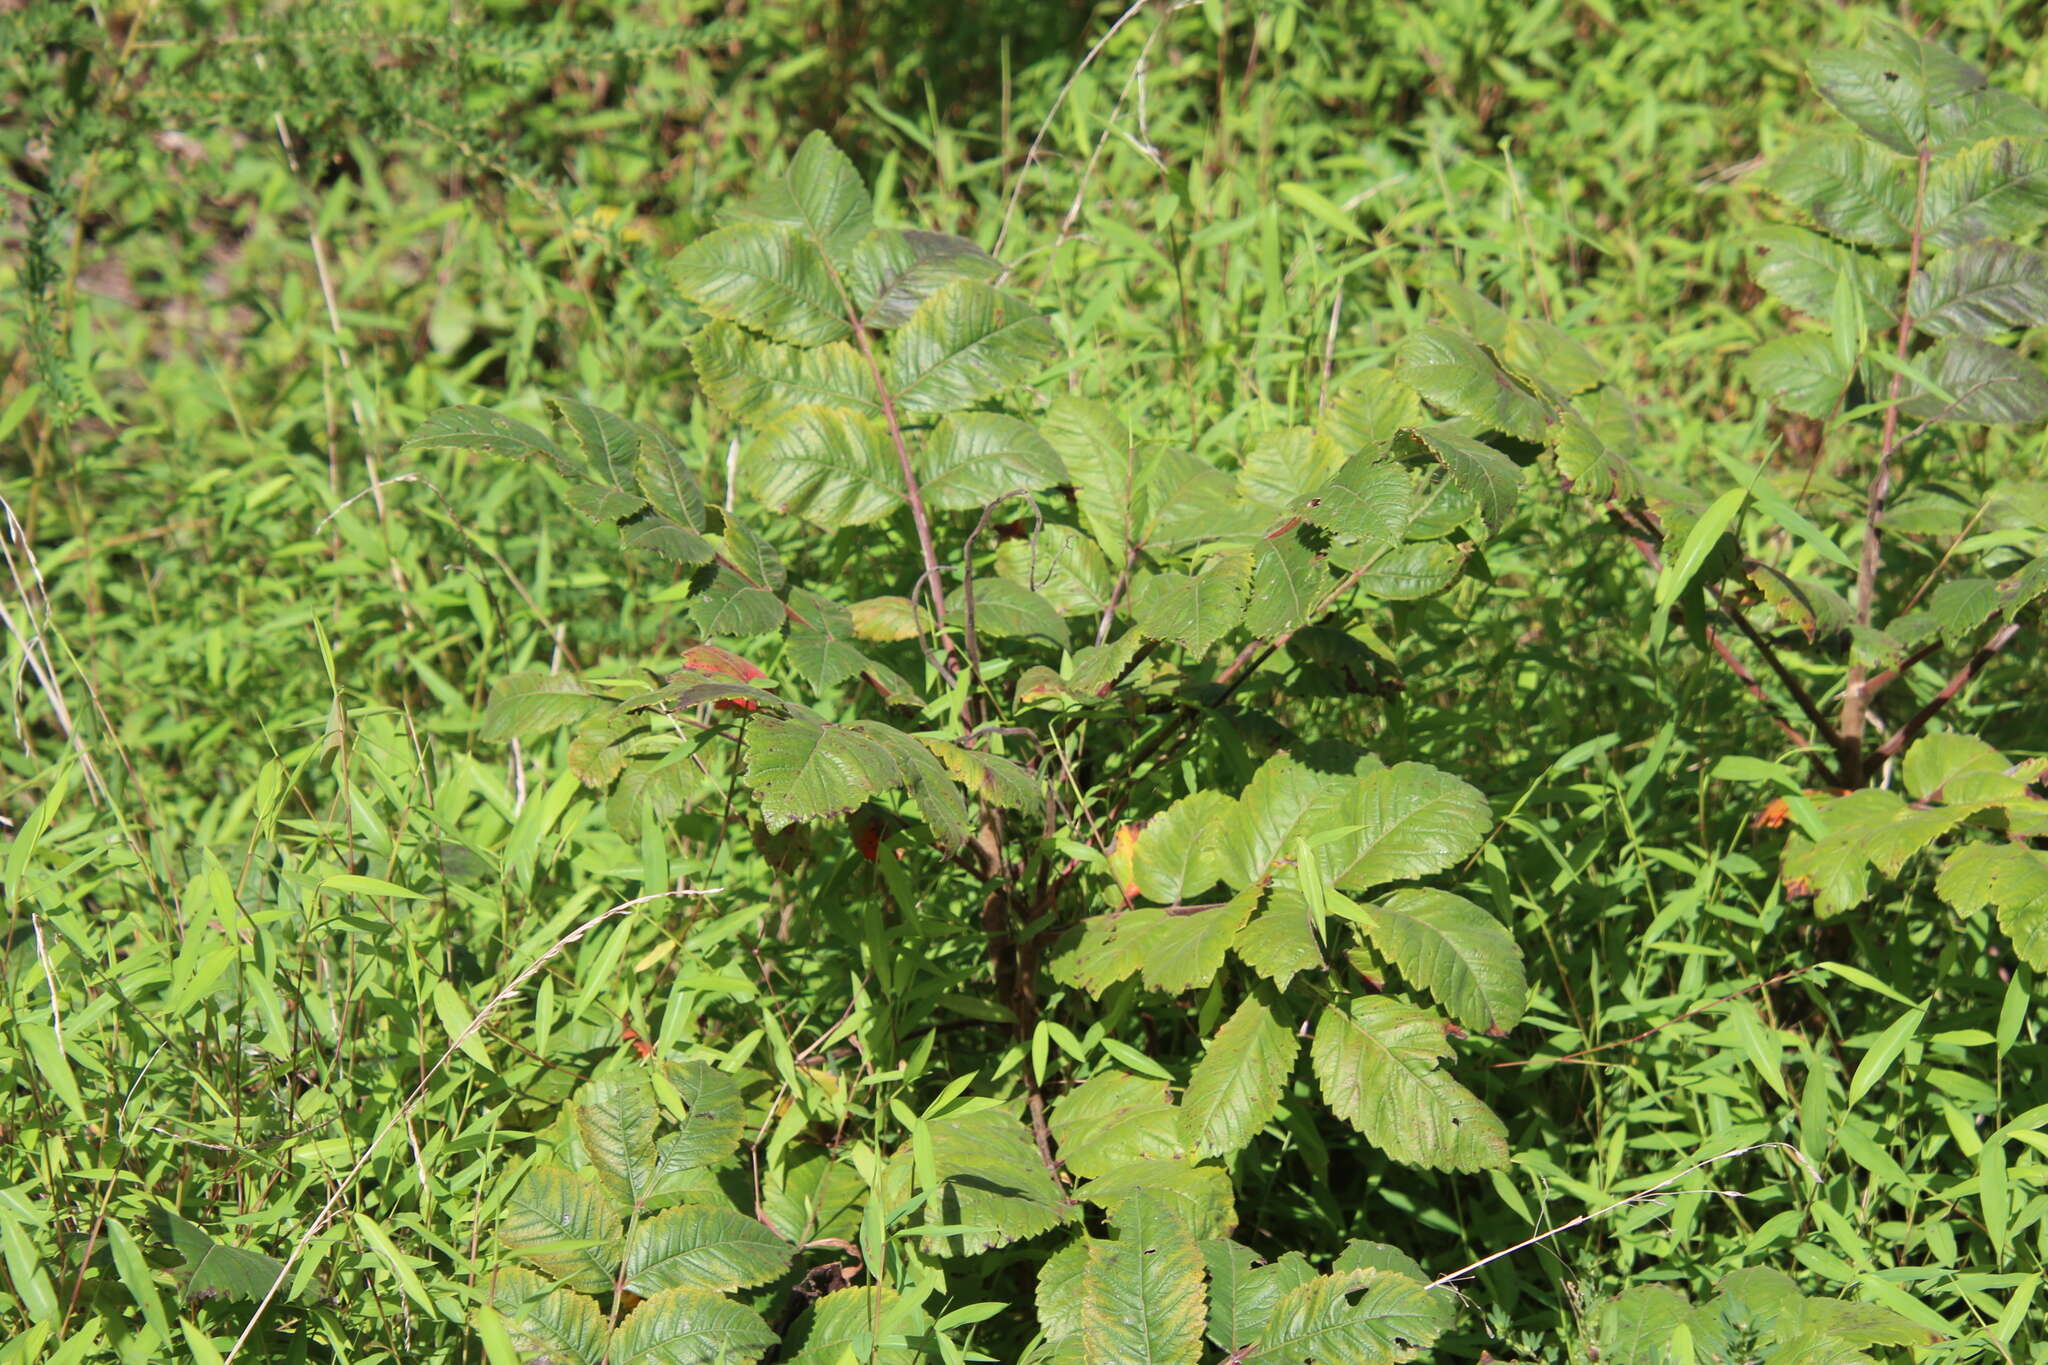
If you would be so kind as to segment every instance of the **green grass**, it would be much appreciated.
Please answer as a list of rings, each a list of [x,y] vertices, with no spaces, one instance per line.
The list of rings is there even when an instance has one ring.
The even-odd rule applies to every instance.
[[[680,582],[624,561],[527,466],[398,445],[429,411],[474,401],[535,415],[542,393],[571,393],[663,425],[717,477],[726,434],[696,397],[684,345],[699,321],[665,280],[665,262],[814,126],[829,130],[880,188],[886,218],[996,241],[1073,356],[1041,387],[1120,403],[1156,439],[1216,459],[1316,410],[1327,388],[1383,362],[1455,282],[1586,338],[1634,409],[1642,468],[1685,479],[1723,455],[1799,479],[1735,366],[1778,325],[1748,282],[1746,232],[1774,214],[1743,172],[1821,122],[1799,59],[1880,17],[1826,5],[1503,4],[1145,8],[1083,64],[1122,10],[1057,4],[963,14],[788,2],[751,7],[462,5],[470,43],[430,4],[281,12],[193,3],[77,18],[34,7],[0,17],[8,128],[0,414],[11,717],[0,777],[7,926],[0,1049],[0,1360],[215,1359],[233,1350],[252,1304],[181,1294],[152,1214],[166,1204],[221,1241],[296,1262],[290,1302],[257,1322],[242,1359],[484,1360],[473,1324],[499,1213],[580,1083],[635,1062],[629,1039],[764,1077],[722,1193],[743,1210],[803,1211],[815,1236],[862,1242],[841,1196],[956,1076],[996,1087],[1019,1063],[969,1042],[990,991],[986,956],[958,935],[938,947],[879,909],[887,870],[834,850],[809,864],[744,816],[745,792],[709,791],[651,837],[616,829],[555,742],[506,747],[476,735],[492,682],[523,670],[638,670],[687,638]],[[1541,491],[1484,552],[1491,579],[1386,615],[1399,695],[1370,699],[1312,667],[1246,688],[1245,711],[1285,711],[1294,737],[1435,763],[1479,785],[1502,820],[1464,888],[1512,927],[1531,965],[1531,1017],[1507,1040],[1474,1042],[1459,1074],[1508,1121],[1515,1166],[1490,1178],[1415,1173],[1310,1120],[1269,1136],[1236,1170],[1240,1239],[1266,1253],[1386,1240],[1443,1274],[1740,1147],[1754,1150],[1479,1271],[1446,1356],[1567,1359],[1602,1297],[1648,1282],[1705,1294],[1735,1267],[1766,1264],[1944,1333],[1931,1358],[2048,1361],[2037,1313],[2048,1235],[2032,974],[1912,880],[1856,915],[1819,922],[1777,884],[1780,834],[1751,824],[1774,790],[1715,777],[1726,755],[1783,759],[1783,742],[1711,656],[1648,641],[1645,570],[1573,500]],[[1125,994],[1094,1008],[1053,992],[1044,1009],[1075,1024],[1065,1082],[1111,1064],[1102,1036],[1185,1059],[1207,1030],[1204,1003]],[[1918,7],[2013,92],[2048,99],[2048,41],[2029,5]],[[961,1263],[908,1256],[898,1286],[932,1312],[1029,1301],[1036,1259],[1012,1247]],[[2044,701],[2023,650],[1981,680],[1954,718],[2015,753],[2040,751]],[[1973,497],[2001,478],[2039,478],[2045,438],[2026,428],[1960,444],[1940,476]],[[1004,1311],[920,1345],[933,1358],[1020,1359],[1034,1324]],[[873,546],[782,527],[779,548],[815,578],[857,573]],[[1186,754],[1186,772],[1241,769],[1285,736],[1252,730]],[[800,1304],[784,1280],[756,1298],[771,1323]],[[1160,806],[1194,784],[1162,771]]]

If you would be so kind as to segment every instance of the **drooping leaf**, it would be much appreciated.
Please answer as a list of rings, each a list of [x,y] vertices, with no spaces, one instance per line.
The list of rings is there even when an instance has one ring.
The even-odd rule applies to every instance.
[[[490,1304],[503,1318],[515,1349],[531,1360],[548,1362],[552,1365],[603,1365],[610,1326],[596,1299],[561,1286],[527,1269],[504,1265],[492,1273],[489,1289]]]
[[[1247,1144],[1275,1116],[1296,1060],[1299,1043],[1291,1027],[1257,996],[1247,997],[1206,1046],[1201,1060],[1195,1067],[1180,1108],[1179,1127],[1190,1148],[1204,1156],[1230,1156]]]
[[[1184,1154],[1177,1109],[1164,1082],[1121,1072],[1103,1072],[1068,1092],[1051,1107],[1048,1124],[1064,1166],[1083,1179],[1101,1176],[1127,1161],[1152,1158],[1170,1159]]]
[[[870,523],[892,513],[903,501],[901,473],[889,432],[880,420],[841,409],[811,405],[792,409],[760,432],[746,450],[741,467],[751,489],[763,502],[829,530]]]
[[[758,340],[730,323],[715,322],[701,330],[690,345],[693,366],[706,395],[727,415],[759,426],[774,422],[794,407],[809,405],[841,408],[868,415],[880,414],[872,376],[857,349],[842,341],[807,349]]]
[[[165,1205],[159,1205],[151,1212],[152,1229],[182,1258],[174,1273],[186,1301],[218,1297],[230,1301],[255,1303],[264,1299],[285,1269],[283,1262],[266,1255],[221,1242]]]
[[[1006,578],[976,578],[973,589],[973,628],[977,637],[984,640],[1011,638],[1034,640],[1064,649],[1070,634],[1066,620],[1045,598]],[[957,622],[965,629],[968,617],[966,588],[957,586],[948,593],[945,602],[949,622]]]
[[[929,507],[952,510],[975,509],[1018,491],[1038,492],[1064,482],[1068,475],[1058,455],[1032,425],[1019,419],[994,412],[953,413],[942,419],[920,448],[917,462],[922,494]]]
[[[629,1314],[613,1336],[608,1365],[751,1365],[778,1341],[775,1332],[751,1309],[711,1291],[687,1287],[665,1290],[648,1297]]]
[[[1412,436],[1443,466],[1451,482],[1475,500],[1480,515],[1489,530],[1497,529],[1512,509],[1520,486],[1520,471],[1504,454],[1452,427],[1439,425],[1414,429]]]
[[[2048,254],[2002,241],[1980,241],[1937,256],[1915,279],[1908,294],[1912,321],[1919,330],[1938,335],[1958,333],[1980,336],[2048,323]]]
[[[997,754],[948,742],[927,739],[923,742],[962,786],[984,801],[1014,810],[1037,811],[1043,808],[1045,798],[1041,784],[1029,769],[1019,762]]]
[[[996,552],[997,572],[1004,578],[1045,598],[1060,614],[1099,617],[1109,602],[1117,577],[1095,542],[1070,526],[1049,522],[1025,535],[999,543]]]
[[[1984,741],[1970,735],[1938,732],[1923,735],[1906,751],[1900,772],[1907,792],[1917,801],[1963,802],[2017,800],[2024,797],[2032,774],[2027,765],[2015,765]]]
[[[1187,1225],[1161,1202],[1141,1198],[1131,1200],[1117,1211],[1114,1240],[1089,1240],[1080,1287],[1082,1305],[1080,1331],[1086,1365],[1193,1365],[1199,1357],[1207,1310],[1203,1262]]]
[[[1406,1164],[1452,1170],[1472,1171],[1503,1166],[1508,1157],[1504,1125],[1486,1106],[1437,1067],[1452,1055],[1442,1019],[1385,996],[1358,996],[1346,1008],[1326,1007],[1316,1026],[1310,1055],[1326,1104],[1390,1156]]]
[[[620,1215],[595,1179],[553,1165],[531,1169],[512,1193],[498,1228],[499,1241],[524,1261],[571,1288],[588,1293],[610,1293],[620,1260],[623,1227]]]
[[[960,847],[972,831],[969,812],[960,789],[930,750],[909,735],[877,721],[860,721],[849,727],[887,754],[935,838],[950,849]]]
[[[828,264],[817,248],[786,226],[761,223],[741,223],[715,230],[684,248],[673,265],[673,281],[678,291],[710,316],[736,323],[780,341],[801,346],[816,346],[843,340],[851,331]]]
[[[444,448],[483,450],[495,454],[544,459],[560,472],[570,473],[574,467],[568,457],[550,436],[531,425],[478,406],[462,405],[444,408],[430,414],[404,443],[403,449]]]
[[[2004,859],[1991,875],[1990,890],[2000,928],[2008,935],[2019,958],[2037,971],[2048,970],[2048,855],[2036,850],[2024,850],[2022,857]]]
[[[1540,382],[1565,395],[1577,394],[1601,384],[1606,368],[1582,340],[1554,324],[1538,319],[1517,319],[1510,321],[1501,360],[1510,373],[1526,382]]]
[[[1527,1003],[1527,985],[1520,949],[1504,926],[1485,910],[1462,897],[1441,890],[1409,888],[1394,891],[1365,906],[1366,924],[1374,947],[1412,983],[1424,989],[1463,1026],[1475,1032],[1498,1033],[1514,1027]]]
[[[1466,557],[1461,548],[1439,541],[1404,544],[1393,549],[1369,548],[1369,552],[1354,556],[1346,553],[1343,547],[1333,547],[1331,559],[1340,568],[1360,570],[1354,590],[1364,595],[1390,601],[1420,600],[1441,591],[1457,579]]]
[[[543,734],[590,717],[602,709],[606,700],[581,679],[569,674],[531,673],[506,676],[495,684],[479,728],[479,737],[488,742],[503,742]]]
[[[773,592],[748,580],[730,568],[720,564],[697,590],[690,602],[691,620],[702,635],[713,637],[750,638],[780,629],[786,619],[783,605]]]
[[[927,1211],[928,1222],[971,1230],[925,1238],[927,1254],[946,1256],[973,1255],[1077,1221],[1078,1213],[1046,1170],[1030,1134],[1016,1118],[997,1108],[931,1119],[927,1125],[941,1194]],[[908,1149],[895,1158],[907,1167]]]
[[[1453,1323],[1453,1300],[1447,1291],[1430,1289],[1402,1275],[1382,1270],[1362,1269],[1318,1277],[1287,1291],[1277,1299],[1245,1365],[1387,1365],[1420,1357]]]
[[[707,1205],[683,1205],[649,1217],[636,1226],[624,1258],[624,1284],[629,1291],[645,1296],[678,1286],[723,1292],[752,1287],[779,1276],[789,1264],[793,1248],[759,1222],[730,1208]]]
[[[1472,418],[1486,428],[1532,442],[1542,441],[1550,415],[1545,403],[1508,376],[1476,342],[1440,327],[1424,327],[1403,340],[1397,353],[1396,374],[1435,407],[1455,416]]]
[[[1048,320],[1017,299],[976,281],[958,281],[945,285],[925,299],[894,337],[888,368],[889,381],[899,407],[918,412],[948,412],[964,408],[1021,383],[1037,372],[1058,349]]]
[[[1163,907],[1140,907],[1084,920],[1071,947],[1051,964],[1056,977],[1095,994],[1134,974],[1141,974],[1147,988],[1175,994],[1209,984],[1223,964],[1223,957],[1258,901],[1256,889],[1222,904],[1178,913]]]

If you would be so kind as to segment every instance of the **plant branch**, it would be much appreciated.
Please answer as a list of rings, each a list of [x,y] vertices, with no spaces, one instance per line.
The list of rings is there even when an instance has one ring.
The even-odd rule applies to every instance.
[[[1855,622],[1864,627],[1871,623],[1881,556],[1880,530],[1892,482],[1892,462],[1897,450],[1902,371],[1895,368],[1890,380],[1877,465],[1870,485],[1854,599]],[[1863,737],[1867,727],[1870,692],[1867,666],[1852,659],[1846,684],[1837,741],[1838,765],[1846,786],[1861,786],[1864,772]],[[1909,248],[1909,265],[1902,291],[1894,358],[1903,366],[1912,332],[1910,294],[1921,268],[1927,186],[1932,146],[1923,140],[1918,153],[1914,219]]]
[[[2000,627],[1950,679],[1936,696],[1923,706],[1876,749],[1872,756],[1881,762],[1897,755],[1963,690],[1981,667],[2004,648],[2019,633],[2020,623],[2009,621]]]

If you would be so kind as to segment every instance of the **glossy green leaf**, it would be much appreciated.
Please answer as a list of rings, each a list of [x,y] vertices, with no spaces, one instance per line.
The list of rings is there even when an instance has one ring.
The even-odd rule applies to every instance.
[[[1199,1359],[1207,1313],[1204,1265],[1188,1226],[1161,1202],[1135,1198],[1117,1211],[1113,1240],[1089,1240],[1080,1286],[1083,1356],[1088,1365],[1193,1365]]]
[[[651,1295],[633,1309],[613,1335],[608,1365],[746,1365],[761,1358],[777,1341],[777,1335],[755,1311],[718,1294],[697,1288],[674,1288]]]

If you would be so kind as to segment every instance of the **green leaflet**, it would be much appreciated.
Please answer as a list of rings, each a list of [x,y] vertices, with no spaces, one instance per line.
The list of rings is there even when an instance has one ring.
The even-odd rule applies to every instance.
[[[685,247],[671,268],[676,289],[710,316],[743,325],[774,340],[801,346],[817,346],[845,339],[851,332],[829,265],[816,247],[785,225],[746,222],[716,230]]]
[[[1220,793],[1200,790],[1181,800],[1150,821],[1137,840],[1133,868],[1140,893],[1157,904],[1172,905],[1215,886],[1220,876],[1217,856],[1221,831],[1236,814],[1238,803]]]
[[[489,1287],[489,1302],[504,1319],[515,1348],[534,1357],[558,1361],[565,1365],[603,1365],[610,1326],[594,1298],[554,1284],[543,1276],[519,1267],[505,1266],[493,1272]]]
[[[955,413],[943,418],[922,445],[917,461],[923,496],[930,507],[955,510],[978,508],[1018,492],[1038,492],[1066,481],[1067,475],[1058,455],[1036,429],[1023,420],[998,413]]]
[[[165,1205],[160,1205],[150,1213],[154,1232],[180,1255],[180,1265],[172,1272],[186,1301],[217,1296],[231,1301],[253,1303],[263,1300],[285,1269],[283,1262],[263,1254],[221,1242]]]
[[[1199,574],[1160,573],[1140,575],[1132,587],[1132,618],[1138,630],[1150,638],[1172,641],[1196,656],[1205,654],[1243,620],[1253,564],[1249,555],[1233,554],[1220,557]]]
[[[1454,416],[1472,418],[1483,427],[1531,442],[1541,442],[1551,416],[1544,402],[1507,375],[1476,342],[1441,327],[1425,327],[1411,334],[1399,345],[1395,373],[1431,404]]]
[[[1210,1238],[1199,1245],[1210,1275],[1210,1313],[1207,1338],[1216,1346],[1228,1352],[1252,1345],[1265,1330],[1275,1304],[1284,1294],[1316,1278],[1316,1273],[1301,1252],[1287,1252],[1272,1263],[1262,1264],[1250,1249],[1234,1241]]]
[[[1062,615],[1082,615],[1098,619],[1109,602],[1117,578],[1098,546],[1081,532],[1070,526],[1049,522],[1020,537],[1001,541],[996,550],[997,572],[1007,580],[1040,596]]]
[[[1753,351],[1742,367],[1744,376],[1761,397],[1791,411],[1810,417],[1824,417],[1835,408],[1852,376],[1843,365],[1838,351],[1829,337],[1818,333],[1804,333],[1770,340]]]
[[[1868,319],[1889,320],[1896,309],[1897,281],[1880,260],[1802,228],[1777,224],[1757,231],[1752,239],[1763,255],[1753,272],[1756,282],[1785,306],[1819,319],[1827,317],[1832,307],[1838,277],[1848,274]],[[1916,304],[1913,310],[1916,320],[1923,310]]]
[[[742,470],[756,496],[772,506],[830,530],[873,522],[893,512],[902,502],[901,477],[889,433],[880,420],[845,410],[812,405],[792,409],[760,432],[747,448]]]
[[[722,410],[740,421],[763,425],[774,422],[795,406],[810,405],[843,408],[860,414],[879,415],[872,376],[858,351],[844,341],[807,349],[760,341],[730,323],[716,322],[701,330],[691,344],[692,365],[707,396]]]
[[[756,1220],[728,1207],[687,1205],[650,1216],[638,1225],[626,1250],[623,1271],[627,1290],[646,1296],[679,1286],[720,1292],[751,1287],[780,1276],[791,1260],[792,1248]]]
[[[1902,412],[1917,419],[1997,424],[2037,422],[2048,415],[2048,375],[2037,364],[2008,349],[1973,336],[1951,335],[1943,338],[1917,359],[1933,387],[1925,390],[1910,382],[1902,386]]]
[[[497,1229],[501,1244],[560,1283],[589,1294],[610,1292],[619,1263],[623,1221],[596,1180],[557,1166],[540,1166],[528,1172],[515,1189]]]
[[[688,1287],[665,1290],[650,1296],[629,1314],[613,1335],[608,1365],[743,1365],[759,1359],[777,1340],[776,1334],[755,1311],[710,1291]]]
[[[1073,481],[1081,522],[1113,566],[1122,566],[1132,545],[1143,540],[1152,518],[1155,496],[1151,486],[1153,467],[1133,450],[1132,435],[1123,420],[1105,404],[1062,397],[1055,399],[1039,422],[1039,430],[1060,456]]]
[[[1427,875],[1452,867],[1479,847],[1493,821],[1485,799],[1470,785],[1426,764],[1408,762],[1374,771],[1355,781],[1327,788],[1311,817],[1318,827],[1347,832],[1317,849],[1318,858],[1330,883],[1350,891]]]
[[[579,1140],[605,1191],[615,1203],[631,1208],[643,1205],[655,1174],[655,1149],[656,1109],[652,1087],[644,1073],[627,1073],[590,1082],[579,1092],[573,1111]]]
[[[843,1365],[849,1357],[863,1365],[913,1365],[920,1356],[901,1340],[916,1336],[929,1325],[922,1310],[887,1287],[865,1286],[842,1289],[819,1299],[809,1308],[795,1355],[788,1357],[793,1365]]]
[[[1410,434],[1442,465],[1452,483],[1475,500],[1480,515],[1489,531],[1497,529],[1512,509],[1520,486],[1520,471],[1504,454],[1450,426],[1417,427]]]
[[[734,213],[736,218],[785,226],[797,233],[840,269],[844,269],[872,228],[872,201],[853,163],[821,132],[813,132],[804,139],[786,172]]]
[[[1030,1134],[1016,1118],[997,1108],[935,1118],[927,1123],[936,1175],[943,1195],[932,1207],[930,1221],[966,1230],[924,1238],[927,1254],[946,1256],[971,1255],[1042,1233],[1078,1219],[1078,1213],[1044,1168]],[[907,1146],[891,1160],[888,1178],[893,1188],[909,1189],[911,1152]]]
[[[926,298],[894,337],[887,374],[899,408],[917,412],[946,412],[970,406],[1016,385],[1033,376],[1054,355],[1058,345],[1047,320],[1015,298],[976,281],[963,280],[947,284]]]
[[[1252,1350],[1246,1357],[1247,1365],[1300,1365],[1305,1362],[1351,1365],[1384,1365],[1417,1358],[1451,1326],[1453,1300],[1447,1291],[1429,1289],[1406,1276],[1385,1270],[1360,1269],[1315,1278],[1290,1289],[1278,1297]]]
[[[2048,323],[2048,253],[1996,240],[1975,242],[1936,256],[1913,281],[1908,300],[1915,328],[1937,336],[1958,333],[1980,336]]]
[[[1192,1074],[1179,1113],[1179,1129],[1190,1149],[1204,1156],[1230,1156],[1246,1145],[1278,1110],[1287,1080],[1294,1067],[1299,1045],[1293,1030],[1264,1000],[1255,996],[1246,998],[1208,1044]]]
[[[1364,906],[1364,921],[1374,947],[1412,982],[1426,990],[1463,1026],[1475,1032],[1502,1033],[1516,1025],[1526,1004],[1527,988],[1520,950],[1506,928],[1488,912],[1464,898],[1443,890],[1400,889]]]
[[[1986,239],[2026,237],[2048,219],[2048,145],[2039,140],[1992,137],[1937,161],[1928,177],[1924,231],[1933,242],[1951,247]]]
[[[1130,1160],[1179,1157],[1184,1151],[1176,1107],[1164,1082],[1121,1072],[1103,1072],[1073,1089],[1051,1106],[1049,1128],[1065,1167],[1085,1179],[1102,1175]]]
[[[929,231],[882,229],[871,234],[854,252],[846,279],[866,326],[884,329],[897,328],[910,319],[923,301],[946,284],[961,280],[988,280],[1001,273],[1001,263],[970,241],[950,234]]]
[[[806,716],[793,716],[787,719],[754,721],[749,732],[744,780],[761,802],[763,814],[771,829],[845,811],[902,782],[902,775],[889,748],[865,732]]]
[[[1326,1007],[1316,1025],[1310,1058],[1327,1105],[1397,1161],[1412,1165],[1467,1171],[1503,1166],[1508,1156],[1504,1127],[1487,1107],[1436,1067],[1451,1055],[1442,1019],[1384,996],[1360,996],[1343,1008]]]
[[[1187,1225],[1162,1203],[1143,1198],[1130,1200],[1116,1212],[1113,1241],[1089,1240],[1080,1285],[1083,1358],[1090,1365],[1192,1365],[1199,1358],[1207,1313],[1203,1262]]]
[[[1881,247],[1904,246],[1912,227],[1914,190],[1910,169],[1884,152],[1852,138],[1822,137],[1799,141],[1773,164],[1766,179],[1770,190],[1789,203],[1807,212],[1817,223],[1840,238]]]

